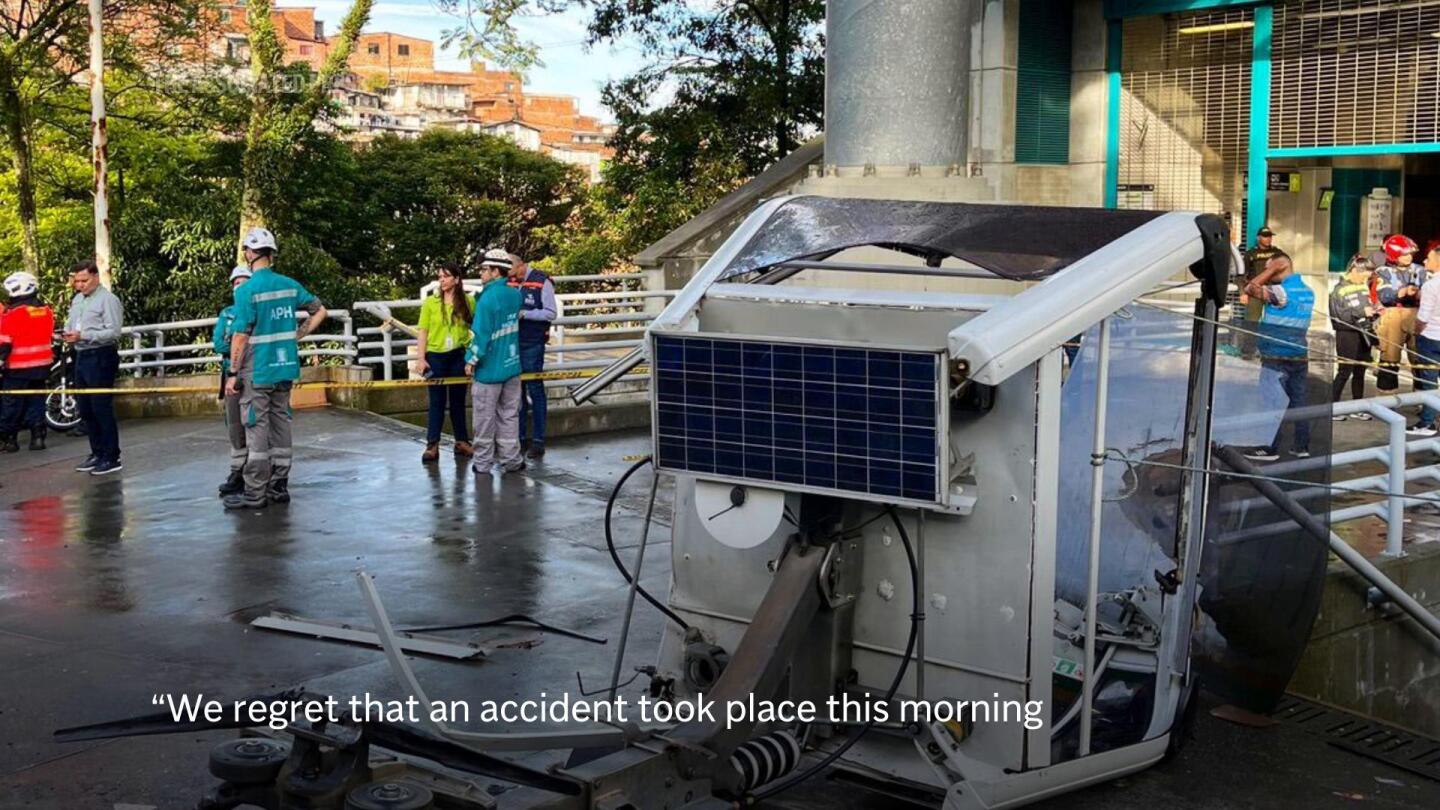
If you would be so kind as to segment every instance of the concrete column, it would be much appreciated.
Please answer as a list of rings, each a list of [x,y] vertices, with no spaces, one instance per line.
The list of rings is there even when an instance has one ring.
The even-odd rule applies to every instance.
[[[1072,91],[1069,152],[1070,192],[1069,205],[1100,207],[1104,205],[1104,190],[1107,153],[1107,132],[1108,74],[1106,68],[1107,25],[1101,0],[1079,0],[1074,5],[1074,25],[1072,45]]]
[[[968,110],[971,27],[975,17],[976,0],[830,0],[827,6],[826,103],[825,164],[843,168],[872,166],[964,166],[967,160]]]

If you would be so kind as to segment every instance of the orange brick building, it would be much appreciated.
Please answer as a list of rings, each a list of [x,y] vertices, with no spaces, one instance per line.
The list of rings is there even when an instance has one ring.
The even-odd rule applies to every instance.
[[[473,63],[469,71],[436,70],[433,41],[390,32],[371,32],[360,36],[350,63],[352,71],[374,86],[386,86],[389,99],[399,108],[413,111],[417,105],[436,114],[431,120],[435,125],[501,133],[518,131],[516,126],[539,131],[540,150],[588,169],[593,179],[598,179],[598,164],[612,154],[606,145],[610,132],[594,117],[581,115],[574,97],[526,93],[521,75]],[[453,88],[464,85],[467,98],[464,114],[455,108]],[[524,145],[529,139],[516,139]]]
[[[322,66],[329,52],[329,43],[324,30],[323,22],[315,19],[315,7],[275,7],[271,16],[285,51],[285,63],[305,62],[317,71]],[[225,0],[219,4],[218,14],[223,40],[217,47],[224,50],[216,55],[243,62],[249,59],[247,7],[242,3]]]
[[[602,125],[596,117],[581,115],[575,97],[526,93],[521,75],[473,63],[469,71],[436,70],[435,45],[431,40],[390,32],[368,32],[359,37],[349,62],[354,86],[380,94],[389,117],[414,131],[432,125],[499,134],[585,169],[593,180],[598,180],[600,163],[613,154],[607,145],[612,128]],[[304,62],[319,70],[330,51],[330,43],[313,7],[277,7],[271,12],[289,63]],[[218,14],[222,39],[214,48],[216,55],[242,62],[249,60],[246,6],[236,0],[222,0]]]

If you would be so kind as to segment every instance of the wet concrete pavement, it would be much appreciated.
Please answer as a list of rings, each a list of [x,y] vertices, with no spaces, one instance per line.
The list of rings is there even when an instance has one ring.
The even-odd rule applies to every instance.
[[[521,475],[480,479],[446,455],[433,468],[420,465],[421,432],[390,419],[328,409],[299,413],[292,504],[253,512],[224,513],[215,494],[227,455],[223,427],[212,419],[124,422],[125,472],[102,480],[70,471],[85,452],[84,440],[58,436],[49,452],[0,456],[0,808],[190,807],[211,781],[205,769],[206,751],[223,733],[59,745],[48,739],[53,729],[149,712],[156,692],[236,696],[301,685],[318,692],[400,697],[380,651],[249,629],[247,621],[270,610],[368,624],[353,572],[371,572],[397,626],[449,624],[519,613],[595,636],[617,639],[625,590],[605,551],[602,524],[605,500],[628,455],[644,452],[649,437],[637,432],[557,442],[544,462]],[[1440,807],[1440,786],[1336,750],[1291,728],[1249,731],[1202,716],[1198,739],[1182,758],[1127,780],[1053,801],[1041,807],[1350,807],[1365,799],[1380,807]],[[451,635],[464,641],[535,640],[533,649],[498,649],[485,662],[414,661],[432,698],[475,701],[574,691],[577,670],[591,689],[608,678],[614,648],[511,628]],[[796,806],[890,807],[891,800],[817,784],[788,794],[785,804]],[[649,475],[641,472],[628,487],[614,528],[622,546],[634,549]],[[626,668],[653,662],[661,628],[658,613],[639,607]],[[661,593],[669,577],[668,530],[655,531],[643,580]],[[669,522],[669,494],[663,487],[658,518]]]

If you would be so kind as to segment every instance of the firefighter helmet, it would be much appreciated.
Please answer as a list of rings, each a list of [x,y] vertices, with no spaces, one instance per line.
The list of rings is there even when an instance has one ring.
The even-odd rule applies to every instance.
[[[1386,239],[1383,246],[1384,251],[1388,260],[1392,264],[1398,262],[1402,255],[1418,253],[1419,246],[1410,238],[1402,234],[1395,234]]]

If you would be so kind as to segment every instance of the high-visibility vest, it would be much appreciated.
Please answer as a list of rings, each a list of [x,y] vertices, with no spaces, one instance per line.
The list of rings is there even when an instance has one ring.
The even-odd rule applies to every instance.
[[[38,367],[48,367],[53,363],[52,336],[54,329],[54,312],[49,306],[20,305],[6,309],[0,316],[0,344],[11,345],[8,361],[8,367],[15,370]]]

